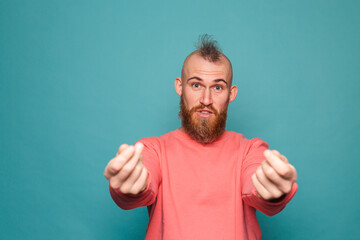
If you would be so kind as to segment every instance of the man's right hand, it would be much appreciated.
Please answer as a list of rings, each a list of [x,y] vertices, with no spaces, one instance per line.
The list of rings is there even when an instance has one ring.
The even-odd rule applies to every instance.
[[[106,167],[104,172],[104,176],[109,180],[110,186],[114,189],[118,190],[125,194],[137,194],[145,190],[147,183],[147,178],[148,172],[146,168],[142,162],[142,155],[141,155],[144,145],[139,142],[134,146],[130,146],[126,144],[121,145],[118,153],[116,157],[109,161]]]

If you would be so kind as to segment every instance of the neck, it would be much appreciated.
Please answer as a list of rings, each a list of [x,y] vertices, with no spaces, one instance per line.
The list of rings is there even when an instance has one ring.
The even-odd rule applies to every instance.
[[[183,126],[182,125],[179,129],[180,131],[186,133],[186,132]]]

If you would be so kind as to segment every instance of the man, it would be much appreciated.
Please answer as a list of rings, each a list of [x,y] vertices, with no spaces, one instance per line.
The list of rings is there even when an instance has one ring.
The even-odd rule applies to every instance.
[[[238,89],[232,82],[232,67],[230,62],[208,35],[200,37],[198,49],[189,55],[184,61],[181,76],[175,79],[175,89],[180,98],[180,108],[181,128],[158,137],[143,138],[133,146],[124,144],[120,146],[117,156],[107,164],[104,175],[108,179],[111,196],[117,205],[123,209],[131,209],[143,206],[148,206],[149,219],[146,239],[254,239],[261,239],[261,232],[256,217],[256,209],[270,216],[281,211],[294,195],[297,189],[297,172],[284,156],[275,150],[268,150],[268,144],[259,138],[248,140],[241,134],[225,130],[228,104],[236,98]]]

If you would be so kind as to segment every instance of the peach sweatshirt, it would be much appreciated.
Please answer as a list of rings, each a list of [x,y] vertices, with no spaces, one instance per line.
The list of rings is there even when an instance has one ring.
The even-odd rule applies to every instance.
[[[197,142],[178,129],[161,136],[145,138],[140,140],[144,145],[143,156],[144,164],[148,170],[148,180],[146,189],[138,195],[124,194],[110,187],[110,192],[113,199],[119,207],[126,210],[144,206],[148,206],[149,220],[145,239],[154,240],[166,239],[197,240],[204,240],[261,239],[261,232],[256,216],[256,209],[269,216],[273,215],[281,211],[296,193],[298,184],[293,185],[291,192],[278,202],[268,202],[258,197],[251,181],[251,176],[264,159],[263,152],[268,148],[268,144],[259,138],[248,140],[241,134],[226,130],[214,143],[204,145]]]

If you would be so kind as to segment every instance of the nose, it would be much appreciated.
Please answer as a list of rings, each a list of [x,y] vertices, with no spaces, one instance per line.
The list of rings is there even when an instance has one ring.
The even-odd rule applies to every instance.
[[[205,106],[210,106],[213,102],[210,89],[205,89],[202,94],[202,99],[201,97],[200,103]]]

